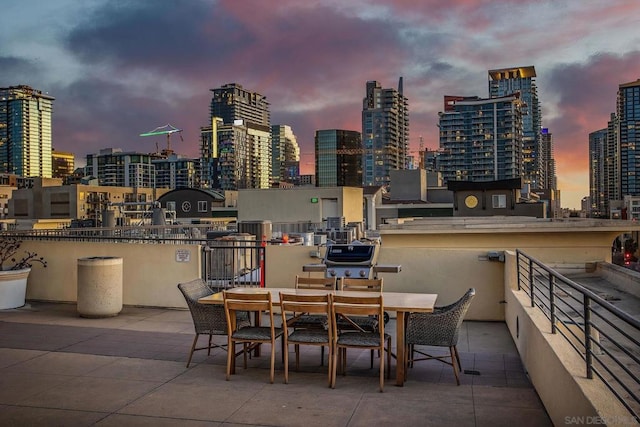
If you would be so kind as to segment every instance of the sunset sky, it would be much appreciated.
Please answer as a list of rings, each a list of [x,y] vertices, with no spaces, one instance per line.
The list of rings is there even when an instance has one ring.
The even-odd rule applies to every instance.
[[[438,148],[437,113],[442,110],[443,95],[488,96],[488,69],[535,65],[544,126],[553,134],[558,181],[563,207],[579,208],[581,198],[588,195],[588,133],[605,127],[615,108],[617,85],[640,79],[640,0],[347,0],[86,0],[5,0],[0,15],[0,87],[25,84],[54,96],[53,146],[57,150],[75,152],[77,163],[84,164],[85,155],[109,147],[153,153],[156,142],[164,148],[165,139],[142,138],[137,135],[168,123],[182,129],[183,140],[172,138],[172,148],[183,155],[198,156],[199,128],[208,124],[211,89],[233,81],[268,97],[273,124],[289,124],[297,136],[302,151],[301,166],[304,173],[313,172],[313,139],[315,130],[333,128],[361,131],[361,111],[366,81],[377,80],[385,87],[397,87],[399,77],[404,76],[404,92],[409,101],[411,149],[417,151],[421,135],[427,148]]]

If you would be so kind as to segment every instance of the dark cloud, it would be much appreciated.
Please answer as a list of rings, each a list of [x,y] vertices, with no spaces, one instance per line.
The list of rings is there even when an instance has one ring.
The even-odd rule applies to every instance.
[[[611,113],[615,112],[618,85],[640,79],[640,50],[621,55],[601,53],[592,56],[582,63],[560,64],[548,71],[546,75],[538,77],[538,83],[546,85],[547,92],[558,98],[557,110],[561,113],[556,117],[544,122],[554,136],[555,150],[559,171],[572,171],[588,167],[588,134],[606,127]]]
[[[230,15],[224,13],[224,9],[212,3],[196,0],[184,2],[178,2],[171,0],[155,0],[138,2],[107,2],[91,16],[77,25],[68,35],[66,42],[67,48],[87,64],[110,63],[117,67],[151,69],[171,74],[179,74],[191,70],[196,70],[204,64],[211,64],[213,59],[222,62],[236,51],[244,49],[253,42],[250,33]]]
[[[176,105],[172,102],[162,102],[155,99],[132,94],[128,89],[118,82],[92,79],[79,81],[59,91],[54,104],[55,118],[53,130],[54,147],[64,151],[72,151],[82,158],[89,153],[94,153],[104,148],[121,148],[127,151],[154,152],[156,141],[161,149],[165,147],[166,139],[162,137],[140,137],[139,134],[165,124],[169,121],[177,120],[173,124],[184,129],[182,142],[177,136],[172,139],[172,147],[180,153],[196,156],[198,152],[199,127],[205,124],[208,117],[208,95],[187,99],[176,115]]]
[[[13,56],[0,56],[0,70],[2,70],[0,77],[0,87],[4,87],[13,86],[18,84],[31,85],[38,82],[37,76],[41,75],[41,71],[33,61]]]

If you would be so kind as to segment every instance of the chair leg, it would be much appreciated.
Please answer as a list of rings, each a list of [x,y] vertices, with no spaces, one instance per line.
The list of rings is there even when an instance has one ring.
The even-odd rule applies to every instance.
[[[228,381],[230,380],[230,376],[232,372],[232,366],[233,360],[235,357],[235,345],[232,341],[230,337],[228,340],[227,355],[226,379]]]
[[[186,367],[188,368],[190,364],[197,342],[199,336],[197,333],[194,338],[194,340],[191,347],[187,363]]]
[[[274,381],[275,365],[275,342],[273,341],[272,340],[271,347],[270,369],[270,382],[272,385]]]
[[[348,348],[344,347],[342,349],[342,356],[341,354],[342,363],[341,372],[343,376],[346,376],[347,360],[347,349]]]
[[[384,382],[385,368],[385,364],[384,357],[380,357],[379,360],[380,360],[379,377],[380,392],[383,392]]]
[[[459,386],[460,384],[459,376],[457,367],[457,363],[455,353],[454,347],[449,347],[450,351],[452,362],[451,364],[453,369],[456,380],[457,385]]]
[[[212,341],[212,334],[209,334],[208,347],[208,355],[209,357],[211,353]]]
[[[328,362],[328,375],[329,387],[331,387],[333,375],[333,354],[332,349],[333,348],[329,347]],[[321,346],[322,350],[323,349],[322,353],[324,353],[324,346]]]
[[[370,368],[373,369],[374,357],[374,351],[375,350],[371,349],[370,354]],[[380,358],[380,355],[379,356]]]
[[[243,342],[243,351],[244,365],[244,369],[247,369],[247,343],[245,342]]]
[[[455,353],[457,362],[458,362],[458,368],[459,372],[462,372],[461,364],[460,359],[457,348],[457,346],[452,347],[454,348]]]
[[[295,357],[295,367],[297,373],[299,370],[299,352],[300,346],[297,344],[294,345]]]
[[[284,383],[288,385],[288,342],[285,342],[285,338],[283,336],[283,339],[285,350],[283,353],[284,363],[283,361],[284,367]]]
[[[325,350],[324,346],[321,346],[321,365],[319,366],[324,366],[324,358]],[[330,364],[330,361],[329,362]]]
[[[332,389],[335,388],[336,377],[337,373],[337,368],[338,360],[337,360],[339,349],[334,347],[332,356],[332,360],[330,368],[331,374],[330,386]]]
[[[387,341],[387,379],[390,379],[391,365],[391,338],[389,337]]]

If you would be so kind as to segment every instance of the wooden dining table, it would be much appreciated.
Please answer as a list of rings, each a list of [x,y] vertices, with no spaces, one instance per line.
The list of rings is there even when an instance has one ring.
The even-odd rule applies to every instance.
[[[382,291],[384,310],[396,313],[396,386],[403,386],[405,379],[405,343],[405,320],[408,313],[413,312],[433,312],[438,294],[393,292]],[[292,294],[322,294],[331,293],[336,295],[357,296],[362,296],[362,291],[349,291],[310,289],[280,288],[239,287],[230,289],[234,292],[252,293],[265,292],[270,292],[272,297],[272,304],[279,304],[279,298],[280,292]],[[216,304],[220,305],[224,304],[223,297],[223,292],[219,292],[199,299],[198,302],[205,304]]]

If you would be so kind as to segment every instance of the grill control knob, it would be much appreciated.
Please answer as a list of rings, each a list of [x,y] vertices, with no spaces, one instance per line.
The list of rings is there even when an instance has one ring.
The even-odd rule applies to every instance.
[[[360,269],[359,274],[361,278],[365,278],[367,274],[365,270],[361,270]]]
[[[329,273],[332,277],[336,276],[336,272],[335,269],[331,269],[330,268]]]
[[[345,270],[344,274],[346,278],[347,277],[350,277],[351,275],[351,271],[349,270]]]

